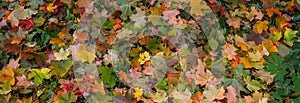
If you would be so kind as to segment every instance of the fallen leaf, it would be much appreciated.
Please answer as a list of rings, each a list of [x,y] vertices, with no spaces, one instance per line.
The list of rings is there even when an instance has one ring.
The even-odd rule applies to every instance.
[[[64,50],[62,47],[59,51],[60,52],[54,52],[55,60],[67,60],[69,55],[69,51],[68,50]]]
[[[133,94],[135,99],[136,98],[138,101],[141,100],[143,94],[143,90],[138,88],[134,88],[134,92],[135,91]]]
[[[266,9],[266,10],[268,17],[272,17],[275,12],[278,16],[281,16],[282,13],[279,11],[282,9],[278,8],[270,8]]]
[[[229,26],[233,26],[235,28],[240,28],[240,26],[241,18],[237,17],[233,17],[235,18],[228,18],[226,21],[226,22]]]
[[[225,92],[226,91],[222,88],[224,87],[220,87],[219,89],[216,89],[218,88],[212,85],[211,84],[208,88],[208,90],[204,91],[203,94],[205,98],[205,100],[212,102],[213,101],[216,99],[221,100],[225,98],[224,94]]]
[[[290,40],[295,37],[296,37],[296,33],[299,31],[293,31],[292,29],[288,28],[287,27],[284,33],[284,41],[287,45],[292,46],[293,46],[293,42]]]
[[[19,58],[15,59],[10,59],[9,64],[5,67],[7,68],[11,68],[16,69],[20,66],[19,62]]]
[[[222,51],[223,56],[229,60],[237,59],[234,57],[237,55],[236,50],[237,50],[234,46],[229,44],[225,44],[223,48],[224,48],[223,53]]]
[[[17,81],[16,86],[20,86],[26,88],[24,89],[28,88],[28,87],[33,85],[34,83],[32,81],[28,81],[26,76],[24,75],[20,76],[16,76],[16,78],[18,82]]]
[[[14,85],[15,83],[15,81],[14,72],[12,68],[3,68],[0,72],[0,82],[4,83],[8,81],[9,81],[10,85]]]
[[[260,34],[264,31],[267,31],[268,30],[268,26],[269,22],[265,20],[266,21],[261,21],[255,22],[257,23],[253,25],[253,29],[259,34]]]
[[[83,42],[89,39],[89,36],[87,32],[76,32],[75,36],[74,37],[77,43],[78,42]]]
[[[237,99],[238,94],[236,88],[230,85],[231,86],[226,87],[227,89],[227,93],[225,93],[225,95],[227,99],[227,103],[234,103],[238,100]]]

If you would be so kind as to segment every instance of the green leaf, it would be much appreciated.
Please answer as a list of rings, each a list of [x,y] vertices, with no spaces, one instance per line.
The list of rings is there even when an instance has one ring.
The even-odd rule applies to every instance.
[[[52,75],[56,75],[60,77],[63,77],[71,68],[74,63],[75,62],[71,59],[66,60],[62,61],[54,60],[50,63],[53,64],[48,68],[52,70],[51,73]]]
[[[42,68],[41,70],[37,69],[33,69],[29,70],[32,72],[28,74],[28,79],[34,78],[34,83],[37,85],[43,84],[42,83],[44,79],[50,79],[51,75],[51,74],[48,73],[51,71],[51,70],[47,68]]]
[[[56,101],[59,103],[71,103],[76,102],[77,98],[77,97],[73,92],[69,92],[65,94],[61,94],[58,100]]]
[[[115,75],[111,73],[113,73],[113,71],[111,69],[106,66],[102,66],[98,68],[100,69],[99,70],[101,74],[101,80],[110,87],[113,87],[116,83],[117,79]]]
[[[129,16],[133,14],[133,10],[132,12],[131,7],[130,5],[122,5],[120,8],[120,9],[122,12],[121,17],[120,15],[121,19],[126,20],[127,20]]]
[[[161,39],[157,37],[153,38],[151,38],[148,43],[146,47],[147,48],[151,51],[157,49],[159,46],[161,42]]]
[[[256,80],[251,80],[251,77],[250,76],[246,76],[248,77],[244,78],[244,82],[245,81],[247,85],[246,88],[251,91],[256,91],[262,89],[266,89],[266,87],[258,81]]]
[[[293,46],[293,42],[292,41],[291,42],[292,38],[296,37],[296,33],[299,31],[293,31],[292,29],[288,28],[286,28],[286,31],[284,33],[284,41],[287,45],[292,46]]]
[[[210,48],[214,51],[218,48],[219,44],[214,38],[210,38],[208,41]]]
[[[154,26],[158,25],[160,23],[161,19],[160,18],[162,17],[155,15],[152,15],[148,16],[148,21],[150,21],[153,25]]]
[[[282,37],[282,32],[274,32],[274,34],[273,32],[274,36],[270,36],[273,42],[276,41],[280,40]]]
[[[106,21],[102,27],[104,29],[113,29],[113,27],[115,23],[114,21],[107,21],[107,23]]]
[[[44,0],[30,0],[26,5],[26,6],[30,6],[30,8],[34,9],[38,9],[39,7],[39,5],[43,5],[44,4]]]
[[[169,36],[176,36],[177,32],[176,33],[176,29],[171,29],[168,33]]]
[[[164,90],[168,90],[167,81],[165,79],[163,80],[158,84],[157,83],[156,88]]]
[[[229,86],[230,85],[234,87],[236,87],[237,92],[240,93],[240,91],[244,91],[245,93],[249,93],[249,92],[244,86],[243,82],[239,81],[241,80],[236,79],[232,78],[234,79],[228,78],[224,78],[222,81],[225,86]]]
[[[6,82],[3,84],[1,91],[0,89],[0,94],[6,94],[10,92],[11,90],[10,80]]]

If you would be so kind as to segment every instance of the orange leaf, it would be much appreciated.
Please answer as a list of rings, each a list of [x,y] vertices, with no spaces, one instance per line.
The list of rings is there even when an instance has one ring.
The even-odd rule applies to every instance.
[[[250,64],[250,60],[247,58],[243,57],[239,58],[241,59],[241,62],[244,66],[244,68],[249,68],[247,69],[252,68],[254,67]]]
[[[122,80],[127,81],[128,80],[127,75],[124,71],[120,70],[118,73],[119,75],[119,79]]]
[[[75,38],[76,42],[83,42],[89,39],[89,36],[87,32],[78,32],[75,34]]]
[[[11,39],[11,44],[16,44],[14,43],[19,44],[22,40],[24,38],[18,37],[14,37],[12,38]]]
[[[282,13],[280,12],[280,8],[270,8],[266,9],[266,10],[268,17],[272,17],[274,13],[278,14],[280,17]]]
[[[269,22],[265,20],[266,21],[258,21],[255,25],[254,23],[253,29],[259,34],[260,34],[264,31],[267,31],[268,29],[268,24]]]
[[[279,17],[277,18],[276,19],[277,24],[278,23],[280,28],[289,27],[293,26],[283,17]]]
[[[237,17],[233,17],[235,18],[227,18],[229,19],[225,22],[230,26],[233,26],[235,28],[240,28],[240,23],[241,19]]]

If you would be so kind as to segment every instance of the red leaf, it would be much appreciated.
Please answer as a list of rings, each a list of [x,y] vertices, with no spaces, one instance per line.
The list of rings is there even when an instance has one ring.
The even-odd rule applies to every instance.
[[[27,20],[20,20],[19,23],[19,27],[22,27],[22,29],[27,30],[28,30],[35,25],[34,24],[32,17],[31,19]]]

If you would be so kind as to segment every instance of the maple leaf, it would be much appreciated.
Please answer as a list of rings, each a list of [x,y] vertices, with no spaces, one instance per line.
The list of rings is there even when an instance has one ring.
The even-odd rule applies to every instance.
[[[266,82],[268,84],[272,83],[275,76],[276,75],[271,75],[271,73],[269,72],[267,72],[263,70],[259,70],[256,74],[258,78],[259,77],[263,82]]]
[[[51,38],[49,43],[52,44],[56,44],[61,47],[61,46],[65,46],[65,42],[59,38]]]
[[[20,42],[24,39],[21,37],[15,37],[11,38],[11,44],[17,44],[22,43]]]
[[[251,59],[251,61],[260,61],[261,60],[263,56],[262,55],[259,51],[255,51],[257,52],[248,52],[248,54]]]
[[[288,28],[287,27],[284,33],[284,41],[287,45],[292,46],[293,46],[293,42],[290,40],[295,37],[296,37],[296,33],[299,31],[293,31],[292,29]]]
[[[13,69],[11,68],[3,68],[0,72],[0,82],[4,83],[9,81],[10,86],[11,85],[14,85],[15,83],[15,79],[14,74],[15,76]]]
[[[236,59],[235,56],[237,55],[236,50],[237,50],[234,46],[229,44],[226,44],[222,47],[224,48],[223,52],[222,52],[225,57],[229,59],[227,60],[231,60]]]
[[[51,71],[51,70],[47,68],[43,68],[41,69],[30,69],[31,73],[30,73],[26,76],[28,76],[28,79],[34,78],[34,82],[37,86],[38,85],[42,84],[44,79],[50,79],[51,75],[49,72]]]
[[[137,60],[141,63],[139,64],[143,64],[147,61],[150,60],[150,56],[148,52],[146,51],[140,54],[139,55],[139,59]]]
[[[7,64],[6,68],[11,68],[16,69],[20,66],[19,61],[19,57],[18,59],[14,59],[16,60],[12,59],[10,60],[8,66]]]
[[[286,20],[287,19],[283,17],[279,17],[277,18],[276,19],[277,24],[278,23],[280,28],[289,27],[293,26]]]
[[[139,73],[137,68],[131,68],[130,71],[130,77],[134,79],[142,77],[142,74],[140,72]]]
[[[225,94],[225,95],[227,99],[227,103],[235,103],[235,102],[237,99],[238,94],[236,88],[237,87],[234,87],[230,85],[231,86],[226,87],[226,88],[228,92],[226,93]]]
[[[69,71],[74,63],[74,61],[70,59],[66,59],[68,60],[60,61],[55,60],[51,62],[51,66],[48,68],[52,70],[51,71],[50,74],[52,75],[56,75],[62,77]]]
[[[190,13],[195,15],[198,16],[203,16],[204,15],[203,10],[209,9],[209,6],[207,6],[205,1],[203,0],[190,0],[190,4],[191,10],[190,8]]]
[[[130,20],[131,18],[134,22],[135,20],[134,26],[139,27],[144,27],[146,23],[145,16],[144,17],[144,12],[140,9],[136,9],[137,13],[130,16]]]
[[[264,31],[262,30],[267,31],[268,30],[268,26],[269,22],[265,20],[266,21],[261,21],[255,22],[257,23],[253,25],[253,29],[259,34],[260,34]]]
[[[33,85],[34,83],[32,81],[28,81],[26,76],[24,75],[20,76],[16,76],[16,78],[18,82],[16,84],[17,86],[21,86],[25,88],[25,89],[28,88],[28,87]]]
[[[175,99],[173,101],[177,103],[191,103],[191,96],[192,96],[191,92],[187,89],[183,90],[185,91],[181,90],[174,90],[171,94],[171,96]]]
[[[214,101],[216,99],[221,100],[225,98],[224,94],[225,92],[224,88],[222,87],[221,86],[218,90],[216,86],[212,85],[210,85],[209,87],[208,85],[208,90],[204,91],[203,94],[206,99],[204,99],[211,102]]]
[[[127,75],[124,71],[123,72],[122,70],[118,72],[119,76],[119,80],[122,80],[127,81],[128,80]]]
[[[134,88],[134,91],[136,92],[133,93],[134,97],[135,98],[139,101],[142,97],[143,93],[143,90],[138,88]]]
[[[277,31],[273,32],[274,36],[273,35],[271,39],[274,41],[279,41],[282,37],[282,32],[275,32]]]
[[[163,11],[163,19],[165,20],[169,20],[169,23],[173,23],[176,22],[176,15],[180,14],[181,13],[177,10],[175,9],[173,10],[167,10]]]
[[[282,9],[278,8],[270,8],[266,9],[266,10],[268,17],[272,17],[274,13],[275,13],[280,16],[281,16],[282,13],[279,11]]]
[[[155,26],[159,24],[161,20],[161,16],[155,15],[151,15],[149,16],[148,17],[148,21],[152,23],[154,27]]]
[[[16,6],[15,10],[11,12],[9,16],[8,15],[8,20],[10,20],[14,26],[18,26],[19,25],[19,21],[20,19],[23,20],[30,18],[32,18],[30,17],[38,12],[35,10],[28,9],[24,9],[24,6]]]
[[[86,61],[90,63],[92,63],[96,57],[96,55],[92,53],[87,51],[88,50],[81,50],[77,52],[76,55],[77,56],[78,56],[81,62],[86,62]]]
[[[78,42],[83,42],[89,39],[89,36],[87,32],[76,32],[75,36],[74,37],[77,43]]]
[[[19,26],[23,28],[21,29],[27,30],[31,29],[34,25],[33,19],[32,18],[28,20],[19,20]]]
[[[234,18],[228,18],[226,21],[226,22],[229,26],[233,26],[235,28],[240,28],[240,26],[241,18],[237,17],[232,17]]]
[[[246,12],[246,16],[251,21],[255,18],[259,20],[261,20],[263,18],[264,14],[262,12],[257,10],[255,7],[251,7],[251,12]],[[255,17],[256,16],[256,17]]]
[[[67,60],[69,55],[69,51],[66,50],[66,51],[62,48],[58,51],[60,52],[54,52],[55,60]]]
[[[272,44],[274,43],[270,40],[268,39],[266,39],[262,41],[262,45],[268,50],[268,52],[272,53],[273,52],[278,52],[278,50],[276,46]]]
[[[0,25],[0,29],[8,24],[6,23],[7,21],[8,20],[3,20],[5,19],[1,20]]]
[[[247,58],[243,57],[239,58],[242,59],[240,61],[243,65],[244,63],[244,68],[253,68],[254,67],[251,63],[250,65],[250,60]]]

